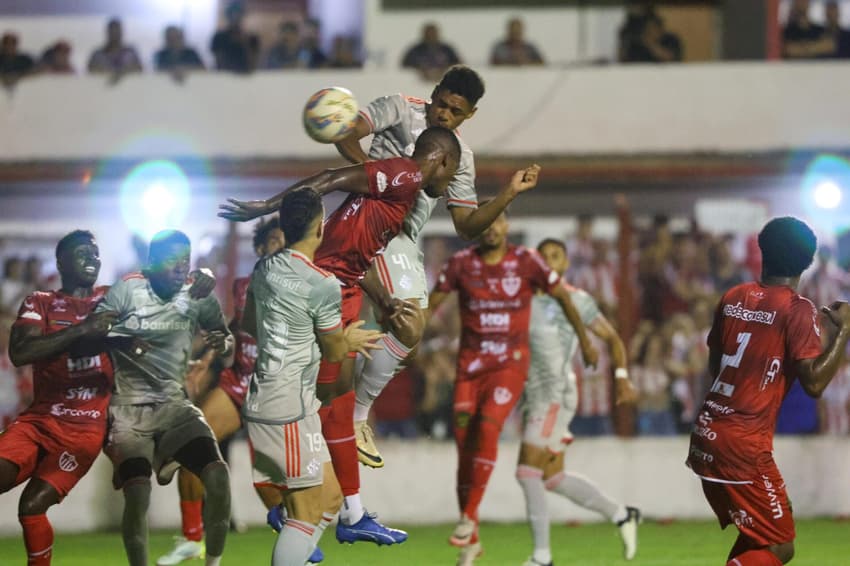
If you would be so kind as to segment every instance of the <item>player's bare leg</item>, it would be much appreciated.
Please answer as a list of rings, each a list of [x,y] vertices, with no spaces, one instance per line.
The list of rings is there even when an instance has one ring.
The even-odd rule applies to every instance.
[[[412,351],[418,344],[424,331],[426,319],[418,305],[418,299],[407,299],[408,309],[398,317],[402,320],[390,322],[386,321],[384,325],[385,336],[378,342],[383,348],[373,351],[371,360],[366,360],[361,371],[355,377],[355,393],[354,424],[359,461],[368,467],[379,468],[384,467],[384,461],[374,442],[374,435],[367,421],[371,406],[389,382],[402,366],[406,360],[411,358]]]
[[[564,452],[560,452],[548,461],[543,469],[542,480],[546,490],[556,493],[570,500],[577,505],[598,512],[616,525],[623,545],[623,553],[626,560],[632,560],[637,552],[638,539],[637,530],[642,518],[640,510],[634,507],[624,505],[613,500],[589,479],[579,474],[564,471]],[[545,452],[547,450],[536,447],[531,447]]]
[[[331,463],[325,463],[323,467],[323,483],[319,486],[287,491],[283,498],[287,513],[287,519],[274,547],[272,562],[272,566],[303,566],[313,552],[326,528],[334,519],[342,502],[342,494]]]

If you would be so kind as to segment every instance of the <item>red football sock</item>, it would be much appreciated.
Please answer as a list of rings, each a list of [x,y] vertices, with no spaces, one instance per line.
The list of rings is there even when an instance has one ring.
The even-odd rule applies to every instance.
[[[468,501],[470,488],[472,484],[472,474],[475,455],[473,451],[464,449],[458,451],[458,459],[457,480],[456,489],[459,507],[462,513],[466,507]]]
[[[473,455],[471,482],[467,501],[464,510],[464,514],[476,521],[478,520],[478,509],[483,498],[485,490],[496,461],[499,435],[502,426],[486,418],[482,418],[476,431],[472,431],[476,436],[477,446]]]
[[[181,501],[180,503],[182,522],[182,529],[183,535],[187,540],[194,541],[202,541],[204,533],[202,514],[202,500],[196,501]]]
[[[757,550],[750,550],[731,559],[727,562],[727,566],[782,566],[782,561],[775,555],[767,549],[759,549]]]
[[[355,439],[353,419],[355,400],[355,391],[351,391],[332,400],[330,410],[322,421],[324,437],[327,443],[334,469],[344,496],[356,495],[360,490],[359,464]]]
[[[19,521],[23,529],[24,541],[28,556],[27,563],[28,566],[49,566],[51,563],[54,535],[52,527],[46,515],[42,514],[39,515],[31,515],[19,516]]]

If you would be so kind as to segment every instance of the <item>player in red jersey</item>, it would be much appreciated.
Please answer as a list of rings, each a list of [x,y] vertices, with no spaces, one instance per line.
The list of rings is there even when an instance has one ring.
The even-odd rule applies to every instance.
[[[59,291],[35,292],[24,300],[11,332],[9,354],[15,366],[34,364],[34,401],[0,436],[0,494],[30,479],[20,498],[18,512],[30,566],[50,565],[52,555],[53,531],[46,515],[47,508],[60,502],[87,472],[100,452],[106,432],[107,409],[113,383],[113,369],[106,347],[125,347],[134,355],[142,355],[147,347],[144,343],[105,338],[116,318],[116,313],[91,313],[107,291],[106,287],[94,287],[101,266],[98,247],[91,232],[77,230],[59,240],[56,249],[57,267],[63,284]]]
[[[343,325],[347,325],[358,319],[362,302],[362,294],[359,283],[375,258],[401,229],[403,221],[422,189],[434,199],[443,195],[457,168],[461,149],[455,134],[443,127],[430,127],[417,138],[412,158],[393,158],[325,171],[301,181],[269,200],[249,202],[230,201],[219,215],[232,220],[244,221],[277,211],[284,194],[295,187],[311,187],[322,195],[337,190],[351,193],[325,222],[323,242],[315,254],[314,263],[335,275],[342,286]],[[317,395],[326,404],[320,411],[324,434],[345,499],[336,533],[339,542],[371,541],[380,545],[403,542],[408,536],[402,531],[385,528],[363,509],[359,494],[360,484],[357,451],[355,443],[353,416],[355,399],[352,384],[353,357],[342,364],[321,364],[318,378]],[[376,304],[388,305],[387,319],[392,321],[394,334],[399,341],[385,342],[386,347],[397,349],[403,358],[415,346],[417,339],[411,320],[415,310],[403,301],[387,296],[376,298]]]
[[[458,252],[445,265],[430,296],[430,303],[435,312],[450,292],[458,290],[462,327],[461,342],[458,355],[454,402],[454,427],[458,453],[457,492],[461,518],[450,538],[450,543],[462,548],[459,564],[470,564],[482,551],[478,538],[478,509],[497,456],[497,443],[503,424],[522,393],[529,368],[529,325],[532,297],[537,290],[542,290],[557,300],[576,332],[585,362],[594,366],[597,355],[559,274],[549,268],[536,251],[507,243],[508,220],[503,212],[483,234],[478,245]]]
[[[791,560],[794,553],[795,528],[785,484],[772,457],[773,435],[780,406],[795,377],[809,396],[819,397],[839,368],[850,333],[850,305],[841,301],[822,309],[830,321],[830,339],[822,351],[818,313],[813,303],[795,292],[800,276],[811,264],[817,244],[815,235],[805,223],[793,217],[781,217],[768,222],[757,237],[762,256],[761,280],[736,286],[727,292],[720,301],[708,339],[710,372],[715,378],[693,428],[687,464],[701,479],[704,493],[723,529],[733,523],[740,533],[727,558],[727,566],[778,566]]]
[[[243,277],[233,281],[234,316],[229,326],[235,340],[235,354],[233,366],[220,371],[218,384],[203,397],[199,406],[217,441],[222,442],[229,438],[241,428],[242,422],[240,414],[257,356],[256,341],[252,336],[240,329],[250,277]],[[203,484],[197,476],[182,466],[178,474],[178,486],[182,524],[182,537],[178,537],[172,550],[157,560],[157,566],[169,566],[194,558],[203,557],[204,551],[203,539],[204,533],[202,514],[204,491]],[[253,241],[254,250],[258,257],[274,254],[284,248],[284,238],[276,219],[260,223],[255,227]],[[282,499],[279,490],[258,487],[257,492],[267,509],[278,509]],[[198,363],[203,374],[217,354],[214,349],[209,349]],[[205,392],[206,386],[200,385],[199,389]]]

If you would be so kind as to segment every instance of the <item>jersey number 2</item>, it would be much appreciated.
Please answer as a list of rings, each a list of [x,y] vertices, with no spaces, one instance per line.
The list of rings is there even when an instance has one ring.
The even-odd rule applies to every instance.
[[[712,392],[718,393],[731,398],[735,386],[721,381],[720,378],[726,367],[739,368],[743,357],[752,335],[750,332],[742,332],[737,335],[737,341],[738,347],[734,355],[723,354],[721,359],[720,370],[711,388]]]

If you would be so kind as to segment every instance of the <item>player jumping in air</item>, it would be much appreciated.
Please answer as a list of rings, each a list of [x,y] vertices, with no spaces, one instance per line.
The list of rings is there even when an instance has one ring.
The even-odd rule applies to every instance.
[[[98,247],[91,232],[78,230],[64,236],[56,245],[56,258],[62,286],[59,291],[35,292],[24,300],[11,332],[9,354],[15,366],[34,364],[34,398],[32,403],[0,436],[0,494],[28,480],[19,502],[18,513],[30,566],[46,566],[51,563],[54,535],[45,511],[61,501],[87,472],[100,452],[106,433],[107,410],[113,382],[113,370],[106,348],[124,348],[129,356],[142,356],[148,347],[141,341],[105,339],[117,317],[114,313],[92,313],[108,287],[94,287],[101,265]]]
[[[595,365],[597,356],[559,274],[549,268],[536,251],[507,243],[508,220],[503,212],[481,236],[479,245],[458,252],[445,264],[430,298],[431,305],[435,311],[451,291],[458,290],[462,328],[454,400],[454,430],[458,453],[457,494],[461,517],[449,540],[451,544],[462,548],[458,564],[471,564],[481,551],[478,533],[478,509],[497,458],[498,440],[504,422],[522,394],[529,368],[529,322],[532,296],[539,290],[552,296],[572,323],[586,364]]]
[[[220,454],[214,435],[200,411],[188,400],[183,383],[196,332],[202,329],[207,344],[226,359],[233,355],[233,341],[217,299],[194,292],[188,280],[191,245],[188,237],[180,231],[167,230],[156,234],[151,241],[147,266],[143,272],[127,275],[111,288],[95,312],[113,312],[118,317],[111,334],[144,339],[152,347],[144,357],[135,358],[120,351],[112,353],[115,370],[115,389],[109,407],[110,427],[105,451],[115,466],[114,484],[123,490],[125,504],[122,522],[122,533],[129,566],[148,566],[148,543],[147,513],[151,491],[150,474],[155,470],[161,483],[167,483],[172,477],[160,473],[171,458],[200,478],[207,495],[203,511],[206,534],[206,565],[213,566],[220,564],[230,519],[230,493],[228,469]]]
[[[315,264],[336,276],[342,286],[342,324],[347,325],[358,319],[362,301],[360,282],[373,260],[402,228],[402,223],[421,190],[435,198],[442,195],[456,170],[461,150],[456,136],[445,128],[433,127],[422,133],[417,140],[412,158],[394,158],[326,171],[305,179],[266,201],[244,202],[235,201],[223,206],[220,215],[231,220],[245,221],[276,211],[286,193],[300,187],[311,187],[322,196],[335,190],[351,193],[325,223],[324,238],[315,255]],[[404,543],[408,533],[384,527],[363,509],[359,493],[360,481],[353,420],[354,398],[351,380],[354,359],[350,357],[342,364],[321,363],[316,394],[325,404],[320,411],[323,432],[337,477],[345,497],[336,532],[337,539],[342,542],[369,541],[379,544]],[[381,341],[383,348],[391,348],[405,355],[418,339],[410,329],[412,320],[416,315],[410,305],[387,296],[378,303],[386,306],[385,316],[392,321],[395,339]]]
[[[532,533],[534,553],[525,566],[551,566],[550,526],[545,494],[547,490],[567,498],[579,506],[596,511],[618,526],[624,549],[624,557],[631,561],[637,550],[637,527],[641,514],[635,507],[627,507],[613,500],[588,479],[578,474],[564,471],[564,449],[572,440],[569,425],[575,413],[578,400],[576,378],[572,370],[572,359],[578,347],[575,333],[556,301],[549,295],[538,293],[532,300],[530,331],[531,364],[523,397],[523,432],[516,476],[526,499],[526,510]],[[628,377],[626,349],[621,339],[588,293],[562,282],[570,294],[586,328],[606,343],[615,365],[616,404],[633,403],[638,396]],[[559,240],[545,239],[538,246],[538,251],[554,273],[564,274],[569,266],[565,245]]]
[[[794,554],[795,527],[784,481],[773,458],[773,434],[781,402],[795,377],[809,396],[819,397],[839,368],[850,333],[850,304],[838,302],[821,309],[831,323],[826,347],[822,349],[817,310],[811,301],[795,293],[800,276],[812,263],[817,243],[814,233],[804,222],[792,217],[780,217],[767,222],[757,238],[762,255],[761,281],[738,285],[725,293],[717,307],[713,324],[708,337],[709,369],[714,381],[696,420],[691,437],[687,465],[701,478],[703,491],[722,528],[734,523],[740,533],[727,558],[727,566],[779,566],[790,561]]]
[[[363,109],[351,134],[336,145],[340,153],[352,162],[361,163],[370,160],[409,156],[420,133],[430,126],[441,126],[454,131],[475,114],[476,106],[485,89],[482,79],[474,70],[462,65],[449,68],[432,92],[430,101],[398,94],[377,98]],[[390,296],[411,302],[422,309],[428,309],[428,291],[419,239],[420,233],[438,203],[438,199],[423,192],[406,218],[401,232],[389,242],[384,253],[377,257],[362,285],[373,303],[380,294],[377,287],[385,287]],[[536,186],[521,175],[515,178],[490,201],[478,206],[475,185],[475,170],[473,153],[461,139],[462,153],[457,171],[447,188],[446,203],[458,235],[468,241],[477,238],[517,195]],[[374,353],[372,360],[367,361],[356,377],[355,425],[359,459],[365,465],[378,468],[385,465],[366,420],[372,404],[399,368],[408,352],[390,347]],[[422,337],[426,316],[414,318],[413,332],[417,343]],[[368,154],[363,151],[359,140],[371,134],[373,138]],[[386,342],[398,341],[391,329],[387,329]]]
[[[379,332],[361,330],[362,320],[343,327],[340,284],[334,276],[312,264],[313,257],[323,238],[324,209],[321,196],[311,188],[300,188],[288,192],[281,201],[280,225],[285,235],[286,247],[283,251],[266,257],[257,264],[250,283],[243,328],[257,339],[258,357],[244,411],[251,447],[255,485],[281,490],[288,515],[273,552],[272,566],[302,566],[314,550],[322,534],[339,511],[342,496],[322,433],[318,412],[321,405],[316,396],[316,383],[320,359],[339,362],[350,352],[366,353],[380,337]]]

